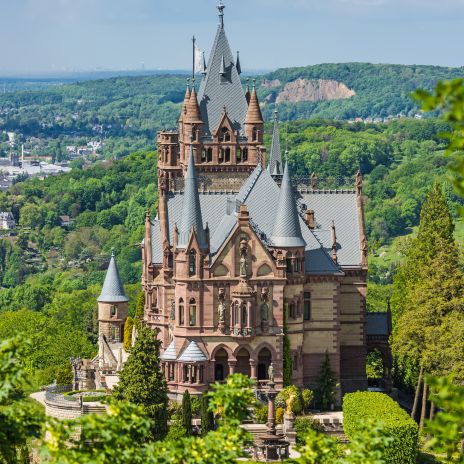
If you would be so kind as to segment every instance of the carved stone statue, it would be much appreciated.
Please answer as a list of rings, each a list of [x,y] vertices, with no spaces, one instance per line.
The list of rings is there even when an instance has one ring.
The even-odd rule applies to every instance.
[[[240,243],[240,276],[243,277],[247,277],[248,275],[248,266],[247,261],[248,245],[246,239],[242,239]]]
[[[274,381],[274,367],[272,362],[269,366],[268,371],[269,382],[273,383]]]
[[[296,398],[295,394],[291,394],[289,398],[286,401],[286,414],[291,415],[293,415],[293,409]]]
[[[219,324],[225,324],[225,305],[223,300],[220,300],[220,302],[218,306],[218,320]]]
[[[269,317],[269,308],[266,302],[264,302],[263,304],[262,302],[260,309],[261,321],[263,322],[267,322]]]

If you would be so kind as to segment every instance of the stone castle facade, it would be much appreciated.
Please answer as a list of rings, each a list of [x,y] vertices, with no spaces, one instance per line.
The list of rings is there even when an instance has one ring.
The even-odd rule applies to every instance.
[[[220,21],[211,54],[198,90],[194,81],[187,88],[176,132],[162,131],[158,136],[158,180],[159,202],[157,216],[147,213],[142,251],[143,267],[142,284],[145,295],[144,322],[158,332],[163,345],[162,358],[171,395],[180,395],[186,390],[193,394],[202,394],[212,382],[223,379],[230,373],[239,372],[259,381],[267,380],[269,365],[273,364],[277,386],[282,388],[284,363],[291,363],[292,383],[301,386],[314,386],[319,376],[322,362],[327,352],[343,392],[365,388],[366,329],[367,245],[364,230],[361,175],[356,176],[353,190],[318,190],[315,184],[302,189],[293,186],[289,167],[282,162],[277,115],[274,124],[272,148],[268,158],[263,144],[264,122],[254,84],[251,89],[242,85],[240,59],[231,52],[224,28],[224,7],[218,6]],[[126,302],[106,302],[100,301],[105,338],[122,329],[112,312],[126,312]],[[105,325],[113,317],[115,324]]]

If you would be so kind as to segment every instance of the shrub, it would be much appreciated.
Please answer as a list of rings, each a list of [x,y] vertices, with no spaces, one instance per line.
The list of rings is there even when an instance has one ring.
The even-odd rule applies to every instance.
[[[107,395],[92,395],[90,396],[83,396],[82,399],[83,402],[100,402],[110,397]]]
[[[73,380],[73,375],[70,364],[69,365],[65,365],[59,366],[56,368],[55,373],[56,384],[59,386],[68,385],[72,384]]]
[[[168,415],[169,419],[174,420],[178,419],[181,417],[182,411],[182,406],[179,402],[174,400],[170,400],[168,404]]]
[[[184,426],[183,425],[180,421],[176,421],[170,425],[168,431],[166,438],[166,441],[176,441],[183,438],[187,436],[187,433]]]
[[[201,434],[204,436],[210,431],[214,429],[214,416],[213,412],[209,408],[209,399],[206,394],[201,397]]]
[[[374,392],[356,392],[344,396],[343,404],[344,424],[344,430],[348,438],[352,439],[360,431],[362,424],[371,421],[377,425],[381,425],[387,434],[391,436],[393,440],[386,450],[386,464],[414,464],[416,460],[418,441],[418,427],[415,421],[393,400],[385,394]]]
[[[322,432],[323,428],[322,425],[311,417],[299,417],[295,419],[294,427],[296,434],[296,444],[305,444],[305,438],[310,431]]]
[[[318,401],[322,410],[327,410],[331,405],[335,403],[336,389],[337,385],[335,375],[333,371],[332,371],[330,359],[328,352],[326,352],[324,360],[321,366],[321,371],[318,383],[318,387],[317,391],[318,395]]]
[[[263,424],[267,422],[268,412],[268,407],[264,405],[260,405],[255,408],[254,413],[255,419],[257,423]]]
[[[187,435],[192,435],[192,411],[191,398],[189,392],[186,390],[183,395],[182,402],[182,423]]]
[[[301,395],[303,406],[304,411],[306,411],[309,409],[312,402],[314,398],[314,393],[312,390],[308,389],[304,389],[301,393]]]
[[[278,407],[275,414],[276,416],[276,422],[277,424],[281,424],[283,423],[284,415],[284,409],[280,407]]]
[[[200,412],[201,407],[201,403],[200,398],[196,396],[192,396],[191,399],[191,405],[192,415],[198,415]]]
[[[286,409],[286,403],[287,399],[289,399],[292,394],[295,395],[295,400],[293,406],[293,413],[296,415],[300,414],[303,408],[303,403],[300,391],[296,386],[292,385],[284,388],[277,394],[276,399],[276,406],[281,408]]]

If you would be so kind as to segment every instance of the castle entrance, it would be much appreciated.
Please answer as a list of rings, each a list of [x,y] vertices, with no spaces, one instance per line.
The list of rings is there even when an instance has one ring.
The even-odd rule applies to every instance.
[[[238,352],[237,357],[237,362],[235,372],[243,374],[249,377],[251,376],[250,357],[250,355],[248,351],[244,348],[243,348]]]
[[[272,357],[271,353],[268,348],[264,348],[259,352],[258,359],[258,380],[268,380],[268,373],[269,367],[272,361]]]

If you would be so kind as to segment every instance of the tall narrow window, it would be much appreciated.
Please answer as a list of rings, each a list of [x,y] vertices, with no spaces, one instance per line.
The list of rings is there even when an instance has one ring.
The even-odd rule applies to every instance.
[[[231,154],[231,150],[230,148],[226,148],[225,151],[225,162],[230,162]]]
[[[290,318],[295,319],[296,317],[295,309],[295,305],[294,303],[290,303],[289,308]]]
[[[311,293],[309,292],[305,292],[304,295],[304,320],[310,320],[311,318]]]
[[[191,250],[189,254],[189,276],[195,276],[196,274],[197,267],[196,263],[197,259],[196,252],[195,250]]]
[[[291,274],[294,272],[293,259],[292,255],[290,253],[287,255],[286,262],[286,267],[287,273]]]
[[[247,326],[248,318],[248,313],[246,305],[243,305],[242,308],[242,316],[241,325],[243,326]]]
[[[189,325],[192,326],[196,326],[196,316],[197,318],[196,311],[196,303],[195,299],[190,299],[189,308]]]
[[[242,162],[247,162],[248,160],[248,148],[243,148],[242,153]]]
[[[209,163],[211,163],[213,159],[213,150],[212,148],[208,148],[207,151],[207,157],[206,161]]]
[[[117,313],[116,306],[111,306],[111,316],[114,317],[115,317]]]
[[[239,303],[237,300],[234,304],[234,321],[235,325],[238,325],[239,323]]]
[[[221,130],[222,134],[221,139],[223,142],[230,142],[231,140],[231,138],[229,130],[225,127],[224,126]]]
[[[184,325],[184,314],[185,316],[184,307],[184,302],[182,298],[179,301],[179,306],[178,310],[179,314],[179,325],[182,326]]]
[[[241,149],[238,147],[237,146],[236,153],[236,162],[239,163],[241,162]]]
[[[207,158],[207,151],[208,150],[204,149],[203,148],[201,158],[201,162],[206,162]]]
[[[258,139],[258,131],[257,127],[253,127],[252,134],[252,139],[253,141],[257,141]]]

